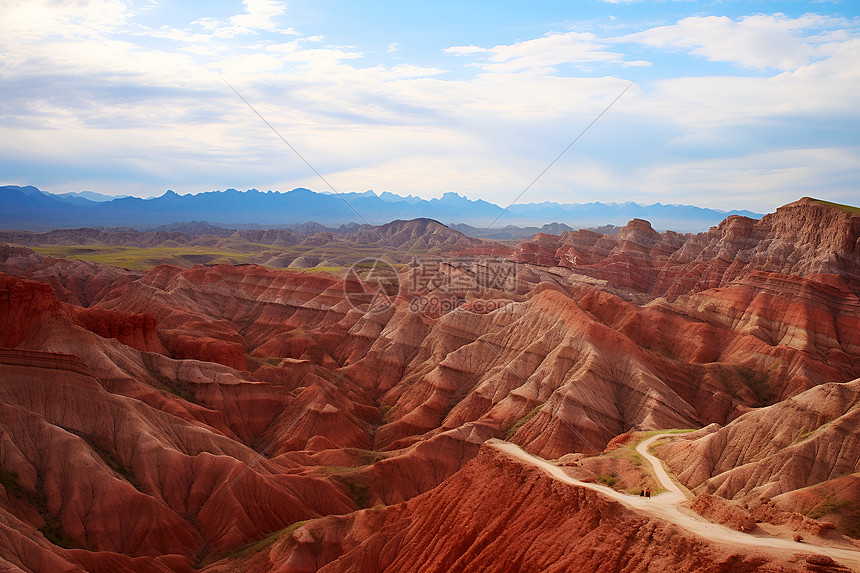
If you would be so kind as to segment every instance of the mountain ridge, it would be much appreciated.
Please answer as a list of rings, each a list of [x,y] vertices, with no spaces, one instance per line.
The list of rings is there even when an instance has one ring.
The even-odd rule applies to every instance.
[[[0,228],[26,230],[48,230],[65,226],[131,226],[137,228],[166,225],[184,221],[204,221],[217,226],[234,224],[281,225],[299,224],[311,221],[331,227],[352,223],[382,224],[397,219],[433,218],[445,224],[463,223],[482,229],[497,223],[541,226],[554,221],[576,228],[623,224],[633,218],[647,218],[659,229],[671,228],[681,232],[703,231],[733,214],[758,218],[762,215],[744,210],[723,211],[687,205],[640,205],[636,203],[608,204],[599,202],[563,204],[549,202],[513,205],[506,209],[481,199],[471,200],[454,192],[446,192],[442,197],[427,200],[414,197],[401,197],[388,192],[378,195],[371,191],[337,195],[314,192],[304,187],[285,192],[229,189],[182,196],[170,189],[158,198],[123,197],[105,201],[92,201],[82,194],[53,195],[32,186],[23,187],[8,185],[0,188],[0,203],[4,208],[0,216]]]

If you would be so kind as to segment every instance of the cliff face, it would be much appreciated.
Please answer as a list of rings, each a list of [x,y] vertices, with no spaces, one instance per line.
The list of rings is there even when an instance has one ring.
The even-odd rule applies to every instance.
[[[580,273],[607,281],[616,286],[640,293],[674,299],[681,295],[724,286],[753,272],[760,271],[810,278],[856,294],[860,293],[860,214],[808,198],[781,207],[758,221],[733,215],[708,232],[696,235],[682,235],[669,231],[661,234],[654,231],[647,221],[633,220],[616,235],[599,235],[588,231],[568,232],[560,236],[540,235],[532,242],[520,246],[514,257],[523,262],[574,268]]]

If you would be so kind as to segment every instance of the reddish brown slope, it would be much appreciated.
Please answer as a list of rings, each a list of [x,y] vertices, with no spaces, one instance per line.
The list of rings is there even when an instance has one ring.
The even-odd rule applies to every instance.
[[[417,571],[426,572],[474,571],[497,572],[520,571],[695,571],[699,572],[806,571],[805,563],[795,563],[745,551],[743,555],[694,535],[661,520],[630,509],[591,490],[559,483],[538,469],[485,445],[477,457],[441,486],[404,504],[311,521],[253,553],[253,548],[237,559],[227,559],[203,569],[208,573],[217,573],[237,570],[290,573],[366,571],[393,572]]]
[[[523,267],[519,292],[507,294],[514,303],[492,314],[457,311],[437,317],[413,313],[404,298],[389,312],[362,316],[343,299],[343,281],[329,276],[275,272],[253,266],[180,269],[160,266],[139,280],[115,288],[96,303],[99,308],[155,317],[160,338],[170,356],[218,362],[242,370],[265,363],[258,373],[262,380],[276,380],[282,359],[302,358],[324,368],[318,387],[337,378],[335,409],[348,414],[337,430],[322,418],[339,414],[305,406],[313,403],[318,393],[306,392],[262,438],[283,438],[277,452],[303,447],[323,426],[342,434],[334,443],[343,446],[396,449],[475,420],[494,428],[497,436],[516,429],[515,440],[550,458],[574,450],[599,451],[613,436],[630,429],[725,422],[743,412],[745,406],[761,405],[819,383],[852,374],[858,349],[841,324],[857,316],[856,297],[840,291],[826,292],[813,280],[796,290],[797,280],[750,276],[728,293],[709,291],[671,305],[659,302],[643,308],[597,289],[570,271],[546,272]],[[782,314],[769,310],[776,302],[799,310]],[[379,404],[388,410],[373,440],[369,437],[380,417]],[[212,408],[230,403],[194,394]],[[839,316],[828,335],[821,317]],[[305,419],[292,425],[292,413],[300,413]],[[341,364],[345,375],[332,373]]]
[[[347,511],[356,507],[345,494],[346,486],[320,479],[294,475],[293,465],[273,464],[239,442],[236,434],[251,439],[262,432],[292,396],[273,393],[274,387],[251,380],[241,381],[241,373],[206,363],[184,364],[94,335],[76,325],[71,314],[43,285],[5,276],[0,301],[6,304],[0,316],[17,327],[4,329],[5,343],[51,351],[0,350],[0,420],[2,483],[8,504],[0,503],[0,510],[17,524],[3,555],[17,546],[30,546],[32,550],[13,550],[36,571],[45,559],[45,538],[35,530],[44,526],[88,550],[136,556],[171,555],[186,566],[209,551],[220,552],[246,543],[297,519]],[[213,412],[154,388],[160,382],[177,389],[180,383],[219,407]],[[242,406],[263,417],[255,419],[242,412]]]
[[[138,278],[142,274],[111,266],[83,261],[61,259],[37,255],[31,249],[0,246],[0,272],[34,280],[51,285],[60,301],[87,308],[111,290]]]
[[[697,493],[713,494],[747,503],[757,502],[760,497],[775,498],[783,508],[790,510],[801,509],[806,513],[818,508],[818,518],[841,508],[853,515],[858,509],[858,499],[851,497],[860,468],[860,379],[849,383],[821,385],[775,405],[748,413],[724,427],[701,436],[695,434],[686,439],[679,439],[661,448],[659,453],[682,482]],[[830,496],[831,507],[819,506],[822,497]],[[832,480],[842,480],[842,488],[827,484]],[[858,523],[844,523],[847,531],[857,527]],[[816,495],[814,486],[822,486],[823,492]],[[806,494],[798,490],[811,489]]]
[[[219,551],[242,544],[299,519],[322,514],[340,513],[353,507],[343,494],[322,480],[288,475],[288,468],[257,459],[256,453],[204,426],[181,420],[137,402],[106,392],[95,377],[78,374],[64,368],[45,369],[45,354],[37,354],[31,365],[2,364],[2,432],[8,444],[1,463],[6,471],[17,473],[20,488],[44,497],[44,507],[23,508],[21,516],[36,512],[56,517],[70,536],[88,549],[138,555],[178,554],[193,557],[208,550]]]
[[[822,385],[775,405],[747,413],[723,428],[697,439],[681,439],[664,447],[660,453],[686,486],[731,498],[739,498],[753,495],[770,497],[860,470],[860,435],[856,431],[860,424],[860,379],[848,383]]]

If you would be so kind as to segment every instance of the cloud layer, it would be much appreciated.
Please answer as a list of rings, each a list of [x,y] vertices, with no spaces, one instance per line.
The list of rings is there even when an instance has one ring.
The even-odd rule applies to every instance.
[[[523,201],[624,201],[693,203],[709,207],[766,210],[808,194],[857,204],[860,160],[856,98],[860,84],[860,35],[856,21],[826,14],[693,15],[657,25],[626,23],[639,29],[619,34],[616,27],[576,24],[510,43],[450,45],[418,58],[393,33],[376,53],[364,45],[344,45],[292,19],[288,5],[271,0],[248,0],[220,13],[197,9],[166,22],[154,16],[158,5],[139,7],[111,0],[9,2],[0,21],[0,77],[6,94],[0,103],[2,166],[9,183],[32,183],[54,191],[96,190],[103,193],[153,195],[170,188],[186,193],[228,187],[288,190],[299,185],[323,190],[323,183],[224,82],[231,85],[339,191],[375,190],[432,197],[451,190],[503,204],[512,199],[632,81],[635,86],[524,196]]]

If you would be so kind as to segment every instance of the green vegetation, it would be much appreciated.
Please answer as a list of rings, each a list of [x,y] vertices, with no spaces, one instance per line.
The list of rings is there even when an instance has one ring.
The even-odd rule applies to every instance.
[[[372,450],[366,450],[355,448],[347,448],[347,451],[356,455],[357,459],[362,467],[367,466],[387,458],[386,455],[380,452]]]
[[[386,458],[385,454],[375,451],[348,447],[345,451],[353,455],[356,465],[352,467],[342,466],[329,466],[322,468],[322,474],[333,479],[349,488],[349,496],[358,507],[363,508],[369,507],[370,500],[370,486],[364,482],[352,478],[360,470]]]
[[[305,269],[286,269],[289,270],[298,272],[323,273],[327,273],[337,275],[341,274],[347,267],[343,266],[318,266]]]
[[[312,263],[325,263],[326,266],[314,266],[304,269],[289,269],[298,272],[341,274],[355,262],[364,259],[368,259],[367,265],[363,265],[369,272],[377,263],[371,262],[381,258],[398,269],[404,266],[398,262],[406,256],[426,256],[441,252],[439,248],[426,249],[411,249],[406,245],[395,247],[384,245],[357,245],[341,242],[337,238],[322,244],[272,245],[250,242],[243,239],[200,237],[183,244],[168,240],[160,245],[143,247],[127,245],[92,244],[80,245],[24,245],[41,255],[67,259],[94,262],[136,270],[146,271],[160,264],[168,264],[185,268],[198,264],[258,264],[272,268],[283,269],[296,258],[305,257]]]
[[[830,494],[810,511],[806,514],[813,519],[817,519],[831,513],[851,505],[850,501],[837,499],[831,494]]]
[[[183,399],[184,400],[191,403],[195,403],[195,397],[186,384],[152,372],[154,385],[164,392],[168,392]]]
[[[21,486],[17,472],[12,472],[0,465],[0,483],[8,494],[19,499],[22,499],[26,490]]]
[[[147,248],[119,246],[101,246],[97,245],[79,246],[51,245],[31,247],[37,254],[59,258],[101,263],[133,270],[148,270],[160,264],[170,264],[182,267],[188,267],[204,261],[208,264],[225,263],[233,264],[246,262],[252,253],[244,253],[231,250],[216,250],[206,247],[185,246],[179,247],[170,247],[166,246]]]
[[[665,434],[679,434],[690,433],[698,430],[694,428],[690,428],[688,429],[678,429],[656,430],[647,431],[643,433],[644,436],[640,442],[648,438],[652,437],[656,435]]]
[[[0,466],[0,483],[9,495],[18,499],[25,499],[35,506],[40,507],[44,506],[46,502],[43,495],[41,495],[37,492],[27,489],[20,483],[18,473],[7,470],[4,466]]]
[[[773,372],[770,370],[765,371],[752,369],[747,367],[739,367],[737,370],[743,381],[754,393],[762,406],[772,405],[776,402],[778,397],[771,384],[771,377]]]
[[[657,435],[666,434],[678,435],[681,434],[694,432],[698,429],[673,429],[671,430],[656,430],[644,432],[642,434],[642,438],[631,445],[633,449],[642,441],[649,438]],[[671,438],[669,436],[656,441],[649,447],[649,451],[655,448],[670,442]]]
[[[655,495],[666,491],[653,473],[651,466],[636,449],[641,442],[656,435],[665,434],[681,434],[695,431],[695,429],[674,429],[670,430],[657,430],[641,432],[633,432],[628,443],[619,445],[612,450],[595,455],[588,458],[601,460],[605,467],[610,470],[608,474],[598,474],[597,481],[614,488],[621,477],[619,471],[628,478],[624,480],[625,493],[638,496],[640,484],[651,484],[652,493]],[[639,474],[637,479],[635,473],[636,469]],[[660,444],[661,440],[653,445]]]
[[[597,476],[597,480],[601,483],[609,487],[614,488],[618,480],[618,476],[615,474],[601,474]]]
[[[816,433],[820,428],[818,427],[813,427],[812,429],[808,429],[805,425],[799,429],[792,443],[797,443],[803,441]]]
[[[758,406],[765,406],[772,405],[778,400],[778,396],[772,385],[772,379],[779,366],[779,362],[775,361],[766,368],[761,370],[743,366],[731,366],[717,369],[715,372],[724,390],[731,395],[738,396],[745,386],[753,392],[758,402]]]
[[[813,201],[824,204],[830,206],[835,207],[848,212],[856,213],[860,213],[860,207],[851,206],[832,202],[827,201],[819,199],[811,198]]]
[[[507,431],[505,435],[505,440],[510,440],[522,426],[529,422],[541,409],[545,405],[542,403],[536,406],[529,412],[523,417],[517,420]]]
[[[250,371],[255,372],[262,366],[276,367],[281,363],[281,358],[265,358],[246,355],[246,359]],[[180,395],[178,390],[175,393],[187,401],[193,401]],[[184,391],[192,398],[193,398],[190,392]]]
[[[349,472],[356,468],[349,466],[334,466],[327,466],[323,467],[321,471],[327,476],[335,476]]]
[[[233,559],[244,558],[254,553],[261,551],[273,543],[280,538],[291,534],[309,521],[307,520],[296,522],[285,528],[272,533],[260,540],[234,550],[224,557]]]
[[[195,396],[187,389],[172,384],[168,384],[164,386],[169,392],[190,403],[195,403]]]
[[[342,476],[337,476],[335,479],[349,488],[349,494],[354,503],[360,508],[364,508],[368,507],[370,500],[369,486]]]
[[[320,470],[327,476],[335,476],[348,473],[358,469],[366,467],[387,458],[384,454],[376,451],[353,448],[348,448],[343,451],[353,455],[355,460],[355,465],[347,466],[336,465],[326,466]]]
[[[809,518],[818,519],[834,513],[838,513],[839,517],[844,533],[854,538],[860,538],[860,505],[852,500],[840,498],[834,491],[829,491],[825,489],[824,498],[806,514]],[[818,493],[823,493],[820,488]]]

